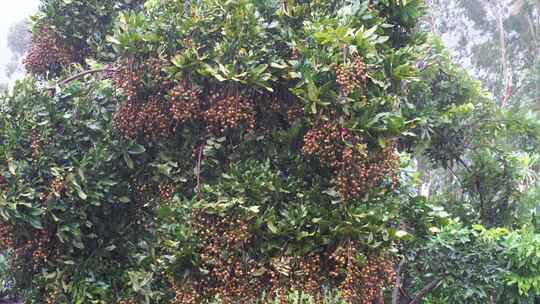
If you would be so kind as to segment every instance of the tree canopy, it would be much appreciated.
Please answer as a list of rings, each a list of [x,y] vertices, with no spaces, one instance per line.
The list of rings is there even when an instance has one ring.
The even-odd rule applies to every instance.
[[[335,1],[279,1],[233,0],[166,1],[44,0],[34,23],[32,44],[24,61],[28,76],[0,99],[0,250],[8,261],[9,275],[2,277],[27,303],[357,303],[534,303],[540,294],[538,217],[533,213],[536,195],[535,163],[540,124],[533,113],[500,106],[481,86],[452,61],[438,40],[421,25],[427,9],[421,0]],[[440,175],[427,194],[421,189],[437,171]]]

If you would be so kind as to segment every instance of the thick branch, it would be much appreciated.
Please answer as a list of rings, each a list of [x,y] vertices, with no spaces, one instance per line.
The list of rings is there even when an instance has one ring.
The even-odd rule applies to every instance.
[[[57,86],[64,85],[65,85],[73,81],[83,77],[90,74],[93,74],[105,72],[113,72],[116,70],[110,66],[107,66],[107,67],[99,69],[86,70],[71,76],[57,83]],[[56,87],[49,87],[48,89],[51,94],[51,95],[55,95]]]
[[[199,148],[198,154],[198,158],[196,167],[197,177],[197,185],[196,187],[198,196],[200,197],[201,193],[201,167],[203,155],[205,145],[203,142]]]
[[[402,284],[401,279],[401,270],[404,265],[405,261],[405,258],[403,258],[398,266],[397,270],[396,271],[396,279],[392,294],[392,304],[399,304],[400,296],[400,289]]]
[[[59,82],[58,85],[64,85],[79,78],[83,77],[87,75],[92,74],[104,72],[115,71],[109,66],[105,67],[107,68],[89,70],[83,71],[79,73],[69,77]]]
[[[438,279],[431,282],[422,288],[422,289],[409,304],[419,304],[421,299],[425,296],[430,292],[438,287],[442,281],[442,279]]]

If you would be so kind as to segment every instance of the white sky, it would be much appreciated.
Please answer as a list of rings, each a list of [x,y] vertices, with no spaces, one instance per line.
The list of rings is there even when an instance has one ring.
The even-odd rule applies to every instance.
[[[7,47],[7,36],[8,30],[11,25],[28,17],[37,11],[39,0],[2,0],[2,9],[0,9],[0,83],[7,81],[5,74],[5,65],[11,60],[11,53]]]

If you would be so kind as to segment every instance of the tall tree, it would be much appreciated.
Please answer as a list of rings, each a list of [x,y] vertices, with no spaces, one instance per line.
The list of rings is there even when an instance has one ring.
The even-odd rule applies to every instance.
[[[540,86],[538,79],[538,67],[540,15],[540,5],[538,1],[528,0],[503,0],[499,1],[477,0],[435,0],[432,7],[437,24],[441,34],[454,51],[455,56],[459,62],[470,68],[474,75],[483,80],[487,87],[503,105],[509,102],[517,103],[534,102],[539,106]]]

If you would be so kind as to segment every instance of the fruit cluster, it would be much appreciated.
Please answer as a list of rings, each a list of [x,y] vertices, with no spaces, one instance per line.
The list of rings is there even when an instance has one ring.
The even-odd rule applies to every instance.
[[[150,97],[148,101],[141,107],[137,120],[140,125],[144,139],[148,141],[156,141],[160,139],[168,137],[170,133],[171,120],[169,114],[166,110],[165,105],[161,97],[156,95]]]
[[[153,84],[165,88],[169,87],[172,83],[169,78],[165,71],[170,65],[168,61],[164,59],[160,58],[156,56],[153,56],[147,60],[147,68],[152,79]]]
[[[52,182],[50,186],[50,193],[55,195],[57,196],[61,196],[66,189],[66,186],[63,178],[59,177],[56,177]]]
[[[148,141],[157,141],[170,135],[171,123],[171,119],[163,101],[159,96],[151,96],[146,103],[140,104],[134,101],[127,101],[118,108],[113,118],[113,128],[125,138],[135,139],[140,136]]]
[[[367,67],[364,60],[361,56],[356,56],[351,63],[344,63],[335,67],[336,79],[338,85],[340,89],[340,96],[346,97],[350,95],[355,89],[361,87],[365,85],[367,78]]]
[[[301,119],[304,117],[305,111],[304,105],[301,101],[297,100],[293,100],[293,102],[288,106],[287,113],[287,120],[290,127],[297,119]]]
[[[61,294],[60,288],[55,288],[54,290],[47,295],[46,300],[46,304],[55,304],[57,299]]]
[[[224,134],[228,131],[243,127],[248,134],[255,129],[255,117],[254,104],[249,100],[239,95],[221,96],[218,94],[213,94],[210,98],[210,106],[203,114],[203,118],[207,125],[209,131],[215,134]]]
[[[13,226],[9,224],[4,222],[0,222],[0,251],[6,250],[7,249],[11,249],[15,247],[15,233],[14,228]]]
[[[159,196],[161,200],[162,201],[168,201],[173,197],[176,192],[176,186],[172,183],[164,183],[160,185],[159,186]]]
[[[64,67],[76,61],[75,52],[68,47],[55,32],[51,26],[46,25],[42,25],[34,36],[31,46],[24,60],[24,65],[27,71],[38,76],[44,76],[48,73],[56,74]]]
[[[358,253],[356,248],[351,241],[338,248],[332,253],[331,258],[335,264],[335,269],[330,273],[334,277],[344,276],[339,284],[339,288],[342,298],[346,303],[371,304],[380,296],[383,289],[387,286],[392,286],[395,281],[395,273],[393,267],[393,263],[391,259],[386,258],[375,255],[371,255],[362,263],[358,262]]]
[[[31,144],[30,146],[32,151],[32,155],[33,159],[38,159],[41,153],[42,149],[43,141],[40,136],[38,132],[35,130],[32,131],[31,140]]]
[[[39,230],[36,234],[34,239],[32,242],[32,246],[33,250],[32,255],[32,265],[35,271],[39,270],[42,265],[47,262],[49,248],[50,242],[50,237],[48,231],[44,230]]]
[[[392,184],[392,188],[396,188],[398,180],[396,171],[399,165],[399,158],[395,151],[396,146],[393,140],[377,153],[367,153],[367,145],[363,143],[363,139],[349,130],[332,123],[324,123],[311,129],[304,135],[304,140],[303,151],[304,155],[317,158],[321,164],[330,168],[334,171],[334,182],[341,197],[346,200],[359,197],[382,182],[385,178],[389,178]]]
[[[141,106],[137,102],[133,101],[127,101],[120,105],[116,111],[113,118],[113,128],[123,136],[123,137],[133,139],[137,138],[140,131],[141,124],[139,120],[139,114],[141,110]]]
[[[208,132],[217,135],[223,135],[229,131],[241,128],[245,129],[245,133],[251,133],[256,127],[256,114],[255,102],[239,93],[222,93],[230,91],[225,87],[219,87],[205,92],[203,101],[200,90],[186,80],[173,81],[164,71],[168,65],[163,59],[152,57],[145,62],[136,62],[132,57],[119,60],[113,76],[113,81],[115,88],[123,93],[125,99],[118,108],[113,121],[113,127],[123,137],[132,139],[139,138],[149,141],[154,141],[169,135],[171,131],[175,131],[184,124],[191,121],[204,125]],[[142,79],[140,75],[150,74],[150,79]],[[164,99],[168,96],[168,104]]]
[[[340,163],[340,155],[343,148],[341,143],[343,143],[342,136],[342,130],[338,125],[328,122],[314,127],[307,132],[304,137],[303,153],[307,156],[316,157],[318,158],[321,164],[333,168],[337,168]]]
[[[170,93],[170,112],[172,116],[173,120],[177,126],[185,123],[189,121],[194,121],[199,119],[201,115],[201,102],[198,90],[194,88],[190,88],[185,82],[181,82],[172,89]]]
[[[399,157],[395,151],[395,143],[388,144],[377,154],[373,153],[369,155],[357,152],[362,148],[346,148],[342,154],[342,161],[336,172],[336,181],[337,189],[343,199],[348,199],[358,197],[376,186],[386,179],[390,179],[392,189],[396,189],[398,181],[397,170],[399,166]]]
[[[172,288],[176,295],[173,304],[209,303],[217,298],[223,303],[252,303],[263,299],[269,303],[277,299],[279,303],[288,304],[287,294],[295,291],[311,297],[315,303],[323,303],[326,288],[330,287],[339,289],[345,303],[356,304],[372,304],[375,298],[379,296],[384,289],[395,281],[392,260],[379,255],[371,254],[363,261],[357,257],[362,255],[354,243],[350,241],[331,250],[301,256],[279,255],[268,259],[249,255],[257,239],[251,232],[246,221],[236,216],[222,216],[201,214],[194,219],[193,227],[199,241],[200,247],[195,253],[198,263],[192,267],[194,271],[187,278],[183,277],[181,282],[171,279]]]
[[[223,303],[250,303],[250,300],[258,298],[262,290],[260,280],[254,275],[260,267],[246,255],[245,249],[251,241],[252,236],[245,221],[238,218],[202,215],[195,220],[193,227],[200,241],[201,249],[198,256],[201,262],[198,268],[204,272],[191,277],[187,281],[180,284],[174,284],[173,288],[176,294],[173,304],[186,304],[205,303],[209,302],[217,296]]]
[[[114,71],[112,78],[114,85],[116,89],[121,89],[124,94],[126,95],[127,103],[135,102],[138,101],[138,92],[143,83],[141,79],[141,73],[138,73],[137,71],[139,67],[135,65],[134,58],[127,58],[119,61]]]
[[[380,297],[382,289],[386,286],[392,286],[395,281],[395,273],[392,262],[391,260],[376,256],[369,256],[366,262],[362,266],[360,270],[361,276],[362,299],[360,304],[372,304],[377,297]]]

